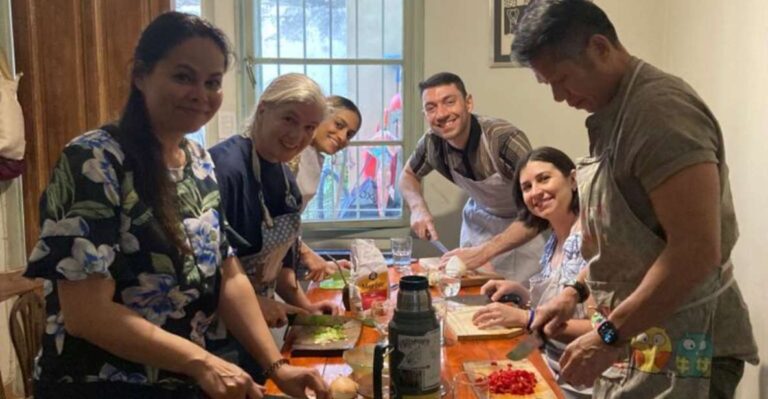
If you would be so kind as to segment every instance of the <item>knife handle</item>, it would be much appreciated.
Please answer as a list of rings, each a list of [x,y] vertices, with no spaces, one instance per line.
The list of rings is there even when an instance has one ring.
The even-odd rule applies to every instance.
[[[522,297],[520,295],[512,293],[508,293],[510,294],[506,294],[499,298],[496,302],[505,303],[512,303],[518,306],[521,306],[522,301]],[[493,293],[489,293],[488,297],[490,301],[490,299]]]

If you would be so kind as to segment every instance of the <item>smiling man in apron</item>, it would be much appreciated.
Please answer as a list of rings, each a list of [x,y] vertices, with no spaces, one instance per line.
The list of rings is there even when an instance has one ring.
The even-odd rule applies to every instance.
[[[714,116],[692,88],[682,81],[630,55],[619,41],[614,28],[603,11],[591,2],[580,0],[545,0],[533,3],[522,20],[512,47],[514,57],[534,70],[538,79],[551,87],[554,99],[592,114],[587,120],[591,156],[579,162],[577,173],[583,234],[582,254],[589,261],[586,282],[604,319],[596,323],[596,328],[569,344],[561,360],[563,379],[575,385],[593,385],[595,397],[648,398],[731,398],[742,375],[745,360],[757,364],[757,352],[748,313],[733,275],[730,255],[739,234],[731,196],[722,134]],[[571,288],[539,310],[532,328],[553,334],[573,309],[578,295]]]
[[[539,270],[538,260],[543,250],[544,239],[533,229],[516,220],[517,210],[513,197],[514,173],[517,161],[532,148],[525,134],[506,121],[472,114],[473,104],[472,96],[468,95],[461,79],[455,74],[443,72],[434,75],[419,84],[422,95],[423,111],[430,128],[419,141],[400,177],[402,195],[410,206],[412,230],[422,239],[439,239],[433,223],[433,219],[422,194],[422,178],[434,170],[467,192],[469,198],[463,210],[460,248],[444,254],[444,260],[454,255],[460,256],[470,270],[479,267],[490,261],[496,270],[507,278],[527,284],[529,278]]]

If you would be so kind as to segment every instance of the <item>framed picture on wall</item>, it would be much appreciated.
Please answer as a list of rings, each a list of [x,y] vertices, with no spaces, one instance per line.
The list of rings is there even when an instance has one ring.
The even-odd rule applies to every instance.
[[[511,46],[517,25],[525,10],[531,0],[489,0],[491,13],[492,43],[491,67],[518,67],[520,65],[510,59],[511,51]]]

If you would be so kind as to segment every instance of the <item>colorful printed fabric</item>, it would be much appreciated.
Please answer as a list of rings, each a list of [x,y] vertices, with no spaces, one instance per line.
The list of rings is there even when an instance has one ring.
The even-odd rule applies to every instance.
[[[588,264],[581,256],[581,247],[582,237],[580,232],[573,232],[567,237],[563,246],[563,257],[561,265],[562,271],[560,278],[560,285],[575,280],[582,269]],[[545,245],[543,253],[540,260],[542,267],[541,271],[535,278],[545,279],[549,277],[553,270],[551,262],[557,245],[556,234],[551,234]]]
[[[81,280],[93,275],[114,280],[116,288],[113,300],[129,308],[160,328],[204,346],[205,336],[214,333],[208,329],[216,315],[220,280],[219,268],[223,259],[233,254],[222,230],[223,218],[218,187],[213,170],[213,164],[207,152],[192,141],[184,141],[187,163],[175,179],[183,232],[193,254],[180,256],[166,237],[148,205],[143,202],[134,188],[132,161],[126,157],[117,141],[106,131],[96,130],[77,137],[67,145],[52,174],[52,178],[40,201],[41,235],[30,257],[26,277],[44,277],[47,320],[42,352],[37,361],[35,378],[42,383],[117,381],[171,387],[189,383],[187,377],[122,359],[82,339],[69,335],[65,327],[57,293],[57,280]]]

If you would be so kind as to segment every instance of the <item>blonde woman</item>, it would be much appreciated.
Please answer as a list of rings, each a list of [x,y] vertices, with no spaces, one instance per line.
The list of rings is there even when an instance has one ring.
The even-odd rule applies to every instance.
[[[231,137],[210,149],[218,179],[227,223],[227,235],[258,295],[262,312],[269,327],[283,327],[287,322],[287,315],[291,313],[338,313],[340,308],[330,301],[310,302],[296,280],[294,268],[296,262],[296,245],[300,228],[301,195],[293,176],[285,163],[294,158],[310,144],[317,126],[324,120],[326,109],[325,98],[318,84],[305,75],[293,73],[279,76],[265,89],[252,115],[245,135]],[[256,365],[250,366],[242,363],[255,379],[262,379]],[[274,293],[278,293],[285,303],[273,300]]]

